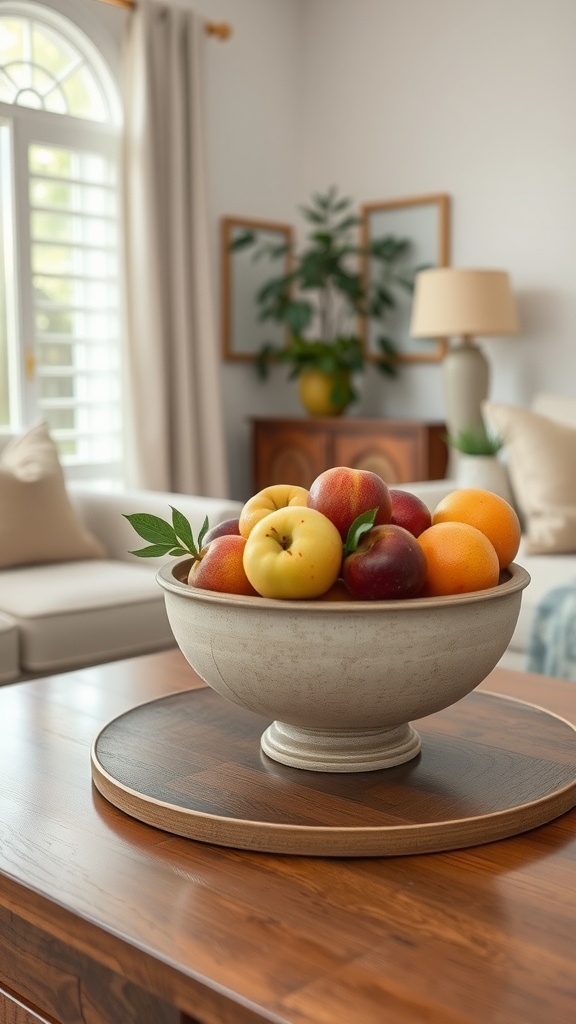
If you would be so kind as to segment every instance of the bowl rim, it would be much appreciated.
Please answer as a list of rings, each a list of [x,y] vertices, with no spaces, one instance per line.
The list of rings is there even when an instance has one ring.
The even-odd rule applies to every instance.
[[[412,609],[430,609],[484,602],[505,597],[525,589],[531,581],[530,575],[524,567],[514,562],[500,572],[501,580],[496,587],[460,594],[431,597],[421,597],[390,600],[353,600],[293,599],[276,599],[219,592],[191,586],[177,578],[175,573],[179,568],[183,576],[192,564],[191,556],[165,563],[156,573],[156,581],[166,591],[194,600],[218,605],[239,606],[245,609],[305,609],[310,613],[322,614],[363,613],[369,611],[376,613],[388,610],[408,612]]]

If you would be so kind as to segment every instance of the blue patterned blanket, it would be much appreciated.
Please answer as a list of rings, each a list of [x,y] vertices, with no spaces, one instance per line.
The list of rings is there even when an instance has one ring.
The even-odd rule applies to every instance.
[[[569,680],[576,681],[576,580],[574,582],[552,590],[542,599],[536,609],[528,642],[527,661],[527,670]]]

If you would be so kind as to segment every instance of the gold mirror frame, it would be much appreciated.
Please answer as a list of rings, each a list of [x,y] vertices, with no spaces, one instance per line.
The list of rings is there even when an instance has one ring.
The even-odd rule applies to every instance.
[[[243,231],[250,230],[286,241],[292,250],[294,233],[292,225],[277,222],[226,216],[221,219],[221,299],[222,321],[221,328],[222,358],[227,361],[247,362],[256,360],[258,350],[264,341],[272,341],[282,344],[286,340],[287,330],[283,325],[267,323],[263,324],[259,321],[255,297],[259,287],[273,275],[290,269],[290,256],[288,252],[283,260],[264,260],[254,261],[252,248],[231,253],[230,247],[236,235]]]
[[[446,193],[437,193],[387,201],[362,204],[360,211],[361,248],[366,248],[372,238],[390,235],[410,239],[416,250],[410,258],[410,265],[449,266],[450,199]],[[400,299],[397,310],[393,311],[392,318],[395,322],[389,332],[399,351],[399,362],[434,362],[443,360],[447,346],[447,339],[411,339],[408,332],[412,299],[407,294],[405,300]],[[363,318],[361,324],[362,337],[367,360],[377,361],[378,353],[371,343],[370,318]],[[371,279],[371,261],[366,254],[362,259],[362,274],[366,287]]]

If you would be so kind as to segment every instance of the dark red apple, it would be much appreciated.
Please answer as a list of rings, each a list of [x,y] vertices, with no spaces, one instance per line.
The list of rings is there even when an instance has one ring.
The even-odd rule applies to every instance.
[[[352,596],[360,599],[385,600],[417,597],[423,589],[426,577],[426,558],[417,540],[408,530],[393,524],[376,525],[362,535],[355,550],[344,557],[342,575],[345,583]]]
[[[416,537],[431,526],[432,519],[431,512],[423,501],[413,493],[400,489],[390,488],[390,494],[392,505],[391,523],[405,528]]]
[[[210,528],[203,539],[202,543],[205,546],[218,537],[230,535],[240,535],[239,524],[239,519],[235,519],[228,519],[221,522]]]
[[[349,467],[333,467],[320,474],[314,481],[309,489],[308,506],[319,511],[332,521],[339,531],[345,543],[349,528],[358,516],[373,509],[377,510],[375,520],[376,524],[389,523],[391,513],[391,502],[388,487],[382,478],[371,471],[354,469]]]

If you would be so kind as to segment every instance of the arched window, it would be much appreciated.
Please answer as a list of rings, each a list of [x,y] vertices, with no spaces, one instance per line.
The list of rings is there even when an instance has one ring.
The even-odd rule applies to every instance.
[[[36,2],[1,3],[0,15],[0,429],[19,430],[42,418],[47,421],[69,475],[110,480],[121,476],[122,457],[121,348],[121,271],[119,257],[118,159],[121,110],[117,89],[103,58],[89,38],[69,20]]]

